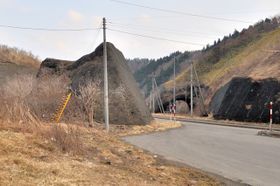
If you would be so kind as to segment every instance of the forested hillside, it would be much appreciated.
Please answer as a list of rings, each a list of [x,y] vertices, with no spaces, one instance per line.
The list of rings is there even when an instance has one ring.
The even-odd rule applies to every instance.
[[[280,25],[280,20],[277,16],[271,19],[266,19],[255,24],[246,29],[244,29],[240,32],[236,30],[231,34],[215,41],[210,45],[205,46],[201,51],[187,51],[183,53],[179,52],[176,52],[165,57],[155,60],[139,60],[136,62],[144,65],[138,65],[139,68],[135,69],[134,75],[142,90],[147,94],[151,89],[151,85],[150,81],[153,71],[159,85],[165,84],[163,87],[169,89],[172,84],[168,81],[172,79],[173,69],[173,61],[176,56],[177,61],[176,66],[177,79],[176,77],[177,85],[182,86],[189,80],[189,65],[191,61],[195,64],[197,70],[200,78],[201,78],[203,83],[209,86],[214,86],[214,81],[218,85],[222,82],[215,81],[220,78],[229,80],[224,75],[228,74],[228,68],[241,61],[246,61],[247,57],[240,58],[240,54],[245,51],[247,51],[246,55],[249,55],[251,51],[247,48],[253,45],[256,47],[250,50],[258,50],[258,56],[256,56],[255,63],[258,57],[268,54],[264,52],[263,55],[259,50],[265,50],[265,46],[262,48],[255,48],[263,43],[264,41],[272,36],[274,31],[277,32],[277,30]],[[275,47],[272,43],[270,47],[266,46],[266,49],[275,49]],[[227,76],[230,78],[235,74],[231,74]],[[271,42],[275,44],[275,37]],[[131,67],[131,60],[127,60]]]
[[[252,76],[252,78],[257,78],[257,73],[260,77],[260,71],[263,72],[262,78],[275,76],[279,75],[279,63],[277,63],[277,58],[273,59],[271,58],[278,53],[274,53],[270,51],[280,49],[279,40],[280,42],[279,18],[275,18],[271,19],[267,19],[247,28],[249,29],[244,29],[240,32],[236,31],[228,36],[225,37],[221,40],[214,42],[214,45],[206,47],[197,58],[193,60],[199,75],[203,83],[211,88],[213,93],[219,86],[224,84],[235,76]],[[182,71],[177,77],[178,84],[183,83],[189,79],[189,70],[188,68]],[[171,86],[170,81],[165,84],[167,88]],[[268,67],[272,65],[277,66],[272,69]]]
[[[187,66],[190,61],[191,57],[196,53],[194,52],[192,53],[187,51],[183,53],[179,52],[176,52],[162,58],[156,60],[154,59],[149,60],[147,59],[140,59],[128,60],[128,63],[134,73],[134,76],[139,85],[143,92],[147,95],[151,89],[151,79],[153,75],[154,75],[159,86],[160,85],[161,85],[167,81],[172,77],[173,77],[173,66],[175,58],[176,58],[176,68],[178,72],[186,66]],[[135,67],[135,63],[139,64]]]

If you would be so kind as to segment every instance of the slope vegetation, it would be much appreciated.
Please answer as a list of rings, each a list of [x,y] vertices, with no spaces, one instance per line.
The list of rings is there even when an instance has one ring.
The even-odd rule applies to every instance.
[[[177,71],[181,71],[180,70],[185,68],[189,64],[190,60],[189,59],[197,53],[195,52],[189,52],[187,51],[183,53],[179,52],[176,52],[162,58],[156,59],[158,60],[152,59],[147,61],[147,59],[140,59],[128,60],[128,63],[130,67],[134,73],[134,76],[140,87],[146,96],[148,95],[152,88],[151,78],[154,76],[159,86],[160,85],[161,85],[173,77],[173,65],[175,57],[176,59],[176,67]]]
[[[271,20],[267,19],[245,29],[241,32],[236,31],[228,36],[227,36],[222,40],[215,41],[213,46],[209,46],[201,52],[201,56],[196,56],[196,58],[192,58],[199,76],[203,84],[204,84],[210,87],[211,93],[209,97],[211,97],[216,90],[236,76],[246,77],[250,77],[254,79],[262,79],[270,77],[278,78],[280,73],[279,68],[280,68],[279,57],[280,53],[276,51],[280,49],[280,45],[279,43],[280,39],[279,18],[275,18]],[[190,79],[189,66],[177,76],[176,80],[178,84],[183,84]],[[172,82],[166,82],[164,87],[170,88]]]
[[[21,50],[17,48],[12,48],[5,45],[0,45],[0,85],[8,78],[16,74],[31,74],[35,75],[38,68],[39,68],[40,64],[39,59],[32,54],[32,53]]]

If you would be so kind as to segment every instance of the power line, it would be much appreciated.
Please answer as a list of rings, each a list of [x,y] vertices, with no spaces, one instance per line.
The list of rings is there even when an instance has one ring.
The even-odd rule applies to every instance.
[[[100,26],[100,29],[98,29],[97,33],[93,41],[91,47],[90,45],[90,50],[92,50],[92,49],[96,44],[98,40],[100,33],[102,25],[102,21],[99,26]]]
[[[72,28],[70,29],[66,29],[62,28],[64,29],[49,28],[33,27],[24,27],[20,26],[6,25],[0,25],[0,27],[5,28],[10,28],[15,29],[26,30],[43,31],[52,31],[57,32],[55,31],[68,32],[73,32],[88,31],[97,30],[101,28],[81,28],[75,29],[77,28],[73,29]]]
[[[127,34],[130,35],[132,35],[140,37],[148,38],[158,40],[162,40],[172,42],[184,44],[191,45],[201,46],[205,46],[204,44],[189,42],[187,42],[175,40],[164,38],[154,36],[146,35],[139,34],[135,33],[127,32],[128,31],[117,30],[109,28],[107,29],[111,31]]]
[[[219,17],[209,16],[199,14],[195,14],[186,12],[182,12],[174,10],[165,9],[153,7],[148,6],[134,3],[126,2],[128,1],[116,0],[109,0],[113,2],[114,2],[131,6],[143,8],[148,9],[164,12],[166,12],[170,13],[183,15],[188,16],[203,18],[208,19],[218,20],[232,22],[247,23],[252,24],[253,22],[246,21],[234,19],[223,18]]]
[[[160,33],[164,33],[162,34],[169,33],[179,35],[187,36],[191,36],[190,34],[197,34],[195,36],[193,35],[193,37],[200,37],[203,35],[205,38],[214,39],[218,36],[211,35],[213,36],[211,36],[208,34],[200,32],[187,31],[181,30],[182,31],[178,31],[171,29],[165,28],[147,27],[143,25],[129,24],[124,24],[109,22],[110,25],[114,27],[119,27],[131,29],[135,30],[135,29],[139,30],[140,29],[144,31],[148,31]],[[164,30],[164,32],[161,31]],[[199,35],[201,36],[197,36],[197,35]],[[224,35],[226,35],[225,33]]]

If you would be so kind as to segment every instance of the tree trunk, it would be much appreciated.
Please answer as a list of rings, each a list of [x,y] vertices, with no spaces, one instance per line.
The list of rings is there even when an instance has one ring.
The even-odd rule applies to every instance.
[[[94,120],[93,119],[93,109],[91,109],[93,108],[89,109],[88,113],[89,127],[93,127]]]

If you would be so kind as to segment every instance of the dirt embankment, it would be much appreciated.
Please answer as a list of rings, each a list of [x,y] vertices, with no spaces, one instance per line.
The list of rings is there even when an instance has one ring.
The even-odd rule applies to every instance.
[[[219,185],[219,182],[201,172],[188,168],[174,166],[163,161],[155,155],[147,153],[140,149],[125,143],[119,139],[119,135],[137,133],[140,131],[151,131],[146,126],[134,128],[136,126],[113,126],[112,131],[109,135],[101,129],[95,128],[91,129],[80,127],[69,130],[68,126],[62,125],[58,128],[54,126],[46,125],[42,128],[36,129],[37,133],[21,132],[22,129],[12,128],[10,125],[4,129],[1,122],[0,137],[0,161],[1,165],[0,172],[0,182],[4,185],[142,185]],[[70,144],[65,144],[66,139],[64,130],[70,134],[75,136],[75,140]],[[164,128],[164,124],[152,124],[151,127],[157,128],[160,126]],[[55,134],[61,134],[63,141]],[[80,147],[73,150],[72,146]],[[52,135],[47,132],[51,129]]]

